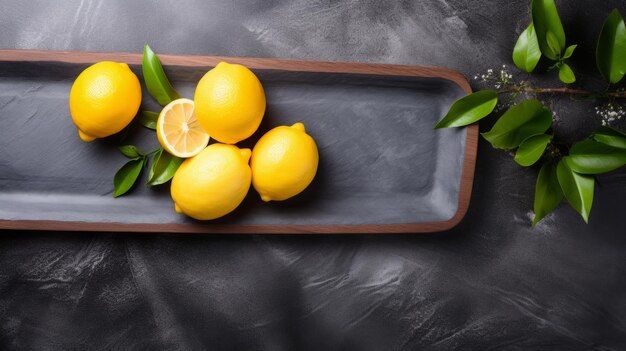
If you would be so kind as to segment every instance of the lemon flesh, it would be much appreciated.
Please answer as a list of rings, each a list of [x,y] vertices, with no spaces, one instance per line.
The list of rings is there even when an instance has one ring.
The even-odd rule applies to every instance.
[[[264,114],[266,106],[265,94],[261,83],[254,73],[242,65],[221,62],[202,77],[196,88],[194,99],[196,110],[196,115],[201,125],[210,136],[221,143],[234,144],[249,137],[258,129]]]
[[[233,145],[217,144],[212,144],[195,156],[187,159],[183,162],[173,177],[171,185],[171,195],[174,202],[176,211],[182,213],[199,220],[209,220],[221,217],[233,211],[244,199],[250,187],[251,181],[251,171],[248,163],[251,153],[249,149],[240,149]]]
[[[104,61],[92,65],[79,74],[72,86],[69,97],[70,114],[78,130],[79,137],[86,142],[112,135],[124,129],[132,120],[137,113],[142,100],[140,83],[136,75],[132,72],[127,64],[108,61]]]
[[[209,136],[200,125],[195,115],[194,108],[194,101],[182,98],[173,101],[164,107],[159,116],[157,123],[157,137],[160,143],[167,152],[175,156],[182,158],[187,158],[198,154],[206,147],[209,141]]]
[[[261,137],[253,149],[251,161],[252,177],[252,184],[261,197],[262,201],[279,201],[288,199],[302,192],[312,181],[316,174],[319,161],[319,156],[316,144],[312,137],[308,135],[302,123],[297,123],[292,126],[279,126],[269,131]]]

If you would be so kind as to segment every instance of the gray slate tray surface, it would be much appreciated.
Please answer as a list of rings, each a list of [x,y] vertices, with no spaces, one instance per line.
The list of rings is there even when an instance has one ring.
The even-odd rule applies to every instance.
[[[445,113],[452,102],[465,94],[459,85],[444,78],[256,70],[267,95],[268,107],[262,125],[255,135],[238,146],[251,148],[261,135],[272,127],[301,121],[318,144],[320,163],[317,177],[305,192],[288,201],[263,203],[253,188],[239,208],[229,215],[206,224],[285,225],[348,225],[395,224],[448,221],[457,212],[460,182],[467,133],[465,129],[433,130],[433,126]],[[128,131],[90,143],[83,143],[78,137],[68,112],[68,94],[73,80],[88,65],[56,62],[0,62],[0,219],[13,221],[36,220],[70,222],[143,224],[172,224],[201,223],[174,212],[168,185],[150,189],[140,183],[128,194],[115,200],[112,196],[114,172],[127,161],[117,150],[118,145],[133,144],[146,151],[159,147],[154,133],[133,122]],[[172,66],[165,69],[172,83],[184,97],[192,98],[196,83],[208,68]],[[159,112],[159,107],[144,88],[142,108]],[[131,65],[132,70],[143,80],[140,65]]]

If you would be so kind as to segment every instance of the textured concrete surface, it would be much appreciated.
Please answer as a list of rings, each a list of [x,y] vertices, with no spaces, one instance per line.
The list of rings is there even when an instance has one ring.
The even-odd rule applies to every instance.
[[[626,344],[626,240],[622,218],[626,196],[626,172],[620,171],[601,176],[589,225],[585,225],[575,212],[564,204],[532,231],[530,221],[536,169],[521,169],[506,152],[495,151],[481,140],[472,203],[464,222],[449,232],[432,235],[367,236],[196,236],[4,232],[0,234],[0,343],[3,349],[65,350],[69,349],[368,350],[462,349],[621,350]],[[527,25],[528,1],[305,1],[161,2],[120,1],[4,2],[0,5],[0,47],[138,52],[146,40],[159,52],[399,63],[448,66],[469,75],[508,63],[517,34]],[[580,45],[571,64],[579,74],[579,86],[602,88],[594,67],[593,50],[603,19],[614,6],[626,13],[625,1],[557,1],[568,37]],[[542,99],[560,116],[554,129],[562,140],[576,140],[600,125],[591,103],[543,95]],[[533,79],[539,84],[556,84],[548,73]]]

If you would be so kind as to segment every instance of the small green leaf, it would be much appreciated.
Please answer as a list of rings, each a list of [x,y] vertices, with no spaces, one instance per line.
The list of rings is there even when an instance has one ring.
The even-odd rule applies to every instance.
[[[534,204],[534,210],[535,216],[532,223],[533,227],[542,219],[556,208],[563,199],[563,193],[557,177],[556,167],[553,163],[549,162],[543,165],[540,170],[536,182]]]
[[[491,143],[494,148],[503,149],[511,149],[517,147],[526,139],[534,135],[543,134],[551,126],[552,120],[552,113],[537,100],[532,99],[524,101],[517,105],[511,108],[501,116],[490,131],[482,134],[483,137]]]
[[[599,142],[613,147],[622,149],[626,149],[626,134],[618,130],[609,127],[603,126],[596,131],[592,136],[593,139]]]
[[[613,84],[617,83],[623,78],[626,73],[626,27],[623,18],[618,10],[614,9],[605,21],[597,44],[596,53],[596,60],[599,71],[606,80]]]
[[[568,166],[577,173],[586,174],[598,174],[608,172],[616,169],[626,164],[626,149],[617,148],[589,139],[573,144],[570,150],[570,154],[568,158]]]
[[[565,197],[573,208],[582,216],[583,220],[587,223],[593,201],[595,180],[593,176],[578,174],[569,168],[567,160],[568,157],[564,157],[558,164],[557,169],[557,177],[562,190]]]
[[[532,19],[541,52],[550,59],[555,61],[558,60],[560,54],[565,47],[566,37],[562,25],[554,0],[532,0],[531,7]],[[549,45],[548,41],[552,42]]]
[[[114,177],[114,191],[113,196],[118,197],[124,194],[132,188],[142,170],[145,161],[144,157],[140,159],[130,160],[123,166],[118,170]]]
[[[543,134],[539,134],[525,139],[518,149],[515,155],[515,161],[522,166],[531,166],[539,160],[543,154],[548,144],[552,140],[552,135]]]
[[[132,145],[124,145],[119,147],[118,148],[123,155],[130,159],[137,159],[142,157],[143,155],[138,148]]]
[[[563,59],[566,59],[571,57],[574,51],[577,47],[577,45],[575,44],[573,45],[569,45],[571,46],[567,47],[563,56]]]
[[[465,126],[476,122],[490,114],[497,104],[497,93],[492,90],[482,90],[466,96],[454,102],[448,112],[443,119],[439,121],[435,127],[435,129]]]
[[[161,148],[159,151],[157,151],[153,158],[152,166],[150,170],[149,177],[147,184],[152,186],[161,184],[165,183],[171,179],[174,175],[179,166],[181,165],[184,159],[174,156],[168,153],[168,152]]]
[[[173,88],[166,76],[160,61],[158,57],[146,43],[144,47],[142,66],[142,70],[147,89],[152,97],[156,99],[159,104],[163,106],[176,99],[180,98],[180,95]]]
[[[576,80],[575,74],[567,64],[564,63],[560,65],[559,70],[559,78],[563,83],[570,84],[575,82]]]
[[[518,39],[513,51],[513,61],[518,68],[529,73],[533,71],[541,57],[541,53],[532,22],[522,33]]]
[[[154,130],[156,130],[157,123],[159,115],[159,113],[150,111],[142,111],[141,115],[140,116],[140,123],[145,127]]]
[[[553,56],[557,57],[557,59],[560,55],[560,53],[561,49],[560,49],[558,40],[554,34],[550,31],[549,30],[546,34],[546,41],[549,49]]]

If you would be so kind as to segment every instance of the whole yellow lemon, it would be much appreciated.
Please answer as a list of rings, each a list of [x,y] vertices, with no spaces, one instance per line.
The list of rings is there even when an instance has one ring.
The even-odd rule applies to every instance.
[[[210,136],[221,143],[234,144],[251,136],[258,128],[265,112],[266,104],[265,94],[261,83],[254,73],[242,65],[221,62],[202,77],[196,88],[194,98],[196,115],[201,125]]]
[[[252,177],[252,183],[264,202],[285,200],[302,192],[313,180],[317,171],[319,159],[318,150],[315,142],[312,137],[308,135],[302,123],[297,123],[292,126],[279,126],[269,131],[261,137],[253,149],[251,161]]]
[[[240,149],[233,145],[217,144],[212,144],[196,155],[184,161],[174,175],[171,185],[171,194],[177,212],[182,213],[199,220],[208,220],[221,217],[233,211],[244,199],[249,189],[251,181],[251,171],[248,163],[251,153],[249,149]]]
[[[132,72],[127,64],[108,61],[103,61],[90,66],[80,73],[71,88],[69,99],[70,114],[78,130],[79,137],[86,142],[99,138],[110,136],[124,129],[132,120],[138,111],[142,97],[140,83],[136,75]]]

